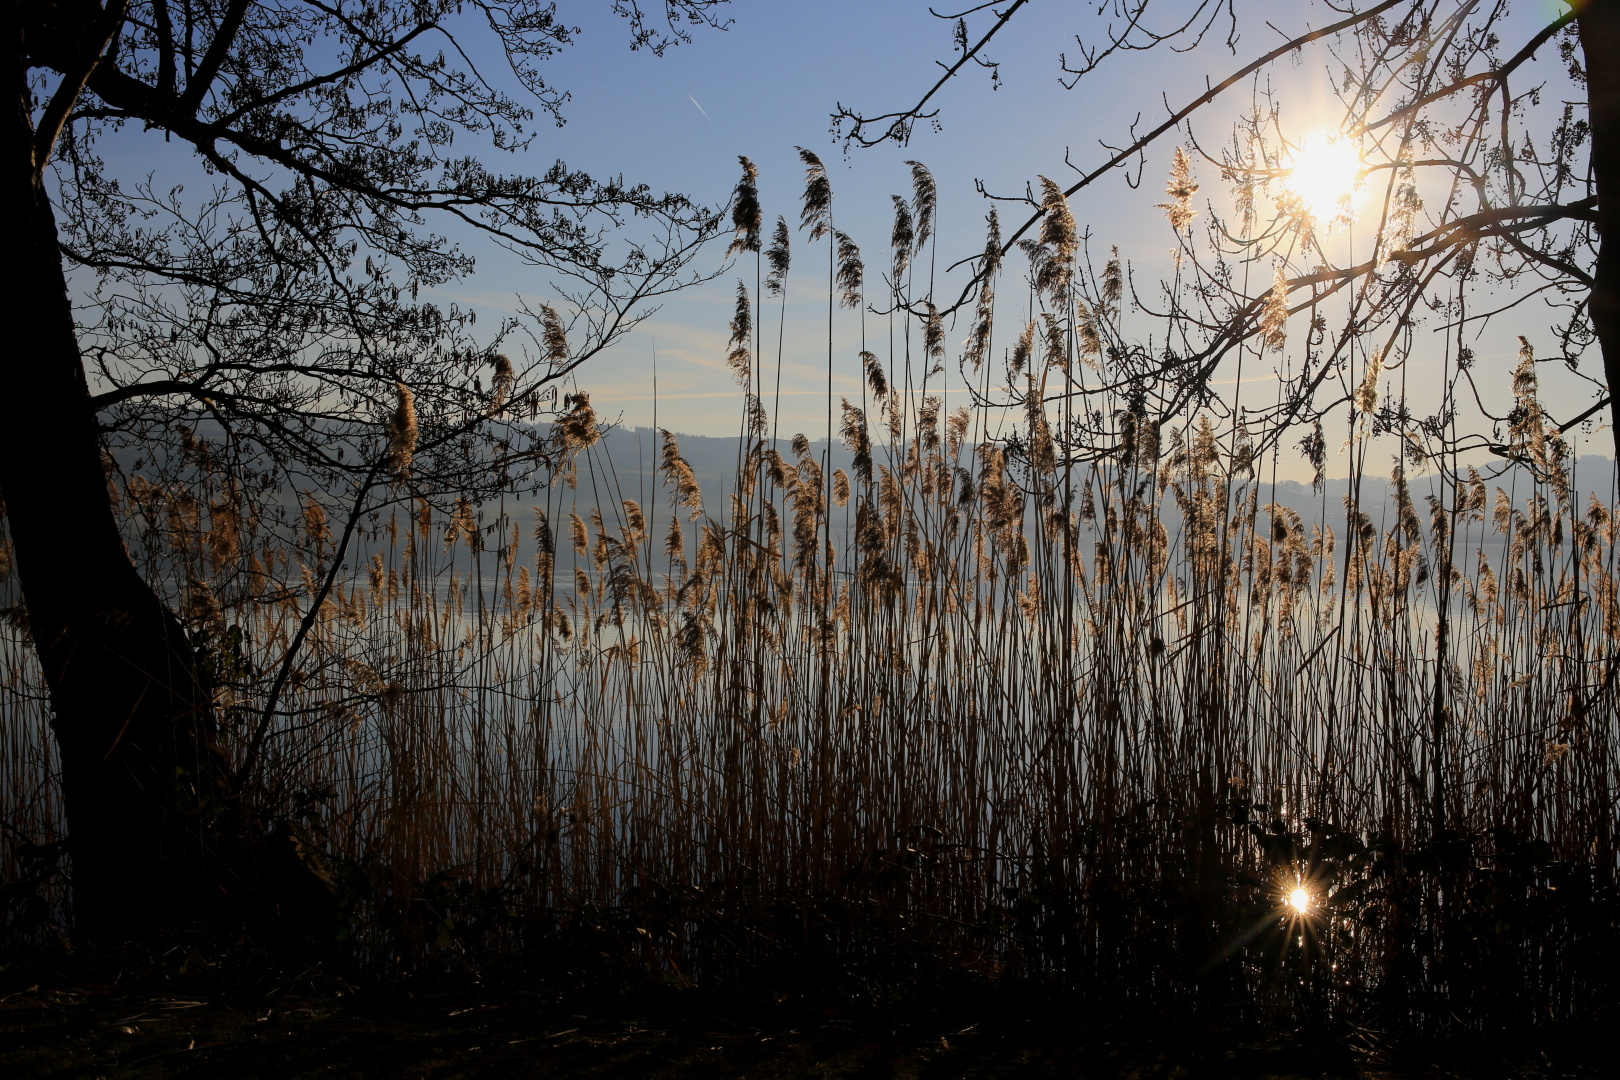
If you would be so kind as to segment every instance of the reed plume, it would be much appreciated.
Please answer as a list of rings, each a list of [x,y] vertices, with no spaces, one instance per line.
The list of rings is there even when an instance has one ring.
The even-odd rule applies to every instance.
[[[550,304],[545,304],[541,306],[542,320],[542,343],[544,347],[546,360],[554,369],[566,365],[570,356],[570,349],[563,324],[556,310]]]
[[[832,227],[831,218],[832,189],[824,166],[819,157],[808,149],[797,147],[799,155],[806,168],[806,184],[801,203],[801,228],[809,229],[809,240],[813,242],[826,235]]]
[[[1158,204],[1156,208],[1164,210],[1173,230],[1179,232],[1188,227],[1197,212],[1191,205],[1192,196],[1197,192],[1199,186],[1192,177],[1190,160],[1183,147],[1178,146],[1175,150],[1169,179],[1166,185],[1166,192],[1171,202]]]
[[[767,264],[770,268],[764,284],[768,295],[782,295],[785,290],[786,277],[790,266],[791,258],[789,230],[783,217],[779,216],[773,231],[771,244],[765,253]]]
[[[499,412],[507,403],[516,380],[514,368],[509,358],[504,354],[496,354],[493,361],[493,373],[491,382],[490,405],[492,412]]]
[[[414,393],[402,382],[397,382],[395,386],[397,395],[396,405],[384,426],[388,437],[387,454],[387,469],[397,479],[404,479],[408,477],[418,438],[418,427]]]
[[[910,263],[915,237],[912,211],[907,202],[900,195],[890,195],[894,205],[894,217],[890,239],[892,255],[891,272],[894,285],[898,288]]]
[[[730,325],[731,335],[729,342],[728,364],[741,385],[746,389],[750,384],[752,375],[750,346],[753,327],[749,292],[745,283],[738,279],[734,314]]]
[[[1260,330],[1261,341],[1268,348],[1281,351],[1286,343],[1286,323],[1288,316],[1288,289],[1281,261],[1274,264],[1273,286],[1267,294],[1261,311]]]
[[[747,252],[759,252],[761,248],[762,210],[759,202],[757,185],[758,175],[757,168],[747,156],[739,156],[742,173],[733,195],[731,212],[734,236],[726,251],[727,256]]]
[[[1054,181],[1042,176],[1040,180],[1043,193],[1041,226],[1039,234],[1038,263],[1035,269],[1035,286],[1038,292],[1045,293],[1053,304],[1061,304],[1073,279],[1075,254],[1079,246],[1074,219],[1062,190]]]
[[[842,307],[857,308],[861,305],[864,270],[858,247],[848,235],[840,230],[834,230],[833,234],[836,244],[836,284],[839,291],[839,301]]]
[[[703,506],[701,492],[694,473],[690,465],[680,453],[677,437],[667,430],[660,430],[662,443],[660,471],[664,474],[664,484],[674,486],[676,505],[689,510],[692,519],[696,519],[702,512]]]
[[[937,189],[935,181],[927,167],[921,162],[909,160],[904,163],[911,168],[913,187],[912,209],[915,221],[914,251],[920,253],[932,235],[937,205]]]

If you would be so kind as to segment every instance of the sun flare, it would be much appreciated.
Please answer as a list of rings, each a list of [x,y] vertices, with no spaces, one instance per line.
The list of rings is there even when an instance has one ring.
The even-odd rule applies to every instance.
[[[1304,887],[1297,887],[1288,895],[1288,903],[1295,913],[1302,915],[1309,911],[1311,904],[1311,895]]]
[[[1362,164],[1355,146],[1347,140],[1337,135],[1316,135],[1308,138],[1301,143],[1292,156],[1286,182],[1290,190],[1301,202],[1313,218],[1323,221],[1331,220],[1356,189]]]

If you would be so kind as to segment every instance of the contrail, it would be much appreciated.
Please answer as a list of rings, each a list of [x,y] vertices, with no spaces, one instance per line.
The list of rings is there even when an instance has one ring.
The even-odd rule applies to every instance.
[[[708,115],[701,105],[697,102],[693,96],[689,94],[689,99],[704,117],[708,121],[712,124],[712,119]]]

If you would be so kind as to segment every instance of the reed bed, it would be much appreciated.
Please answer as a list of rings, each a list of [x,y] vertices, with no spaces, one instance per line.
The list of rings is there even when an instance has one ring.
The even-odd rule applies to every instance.
[[[1525,428],[1526,464],[1489,479],[1470,469],[1438,473],[1422,510],[1401,465],[1388,481],[1387,521],[1349,499],[1311,519],[1277,501],[1264,470],[1196,413],[1106,459],[1078,465],[1053,445],[1056,420],[1033,408],[1000,430],[985,397],[949,412],[901,350],[886,366],[867,354],[864,403],[842,402],[839,429],[854,465],[836,470],[807,441],[767,438],[756,330],[741,310],[733,344],[744,398],[737,479],[721,505],[706,504],[674,436],[664,435],[656,503],[626,498],[585,432],[576,466],[533,507],[431,506],[399,490],[364,524],[298,655],[264,740],[259,801],[333,887],[339,909],[326,933],[368,964],[532,962],[542,969],[644,971],[679,984],[824,984],[858,993],[905,992],[947,973],[1060,987],[1107,1010],[1213,1010],[1401,1028],[1578,1022],[1615,991],[1617,731],[1614,674],[1620,620],[1613,499],[1580,502],[1547,433]],[[215,660],[223,751],[240,762],[259,727],[265,694],[336,550],[314,501],[249,501],[202,449],[181,456],[162,483],[131,474],[119,493],[133,550]],[[38,870],[61,828],[47,710],[19,619],[0,638],[6,881],[28,882],[36,921],[60,909],[62,881]],[[937,326],[924,320],[916,359],[932,364]],[[1310,895],[1303,915],[1285,903],[1299,886]]]

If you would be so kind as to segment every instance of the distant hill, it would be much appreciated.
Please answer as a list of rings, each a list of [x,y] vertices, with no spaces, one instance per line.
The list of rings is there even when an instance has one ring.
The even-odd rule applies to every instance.
[[[635,499],[645,512],[665,516],[672,494],[657,471],[661,440],[655,428],[614,428],[581,461],[579,488],[552,505],[578,504],[582,516],[593,506],[614,507],[623,499]],[[740,450],[738,438],[677,434],[680,453],[691,466],[703,491],[706,515],[724,513],[727,497],[733,488]],[[1326,524],[1342,536],[1345,517],[1344,499],[1350,488],[1349,478],[1328,479],[1318,493],[1308,484],[1290,480],[1268,481],[1264,467],[1257,471],[1262,506],[1274,501],[1298,513],[1306,524]],[[1606,504],[1614,500],[1615,468],[1612,459],[1595,455],[1578,458],[1575,469],[1575,497],[1582,506],[1593,493]],[[1363,477],[1358,505],[1379,525],[1391,523],[1395,505],[1387,472]],[[1495,478],[1482,468],[1493,501],[1495,488],[1502,487],[1518,505],[1533,489],[1533,481],[1524,469],[1508,468]],[[1421,515],[1427,520],[1427,496],[1436,492],[1436,474],[1408,473],[1408,487]],[[842,443],[834,443],[830,465],[850,471],[852,454]],[[826,439],[811,441],[812,454],[820,461]],[[792,461],[789,439],[779,439],[778,451]],[[882,447],[873,450],[876,462],[887,463]],[[1173,513],[1166,520],[1167,528],[1173,524]]]

